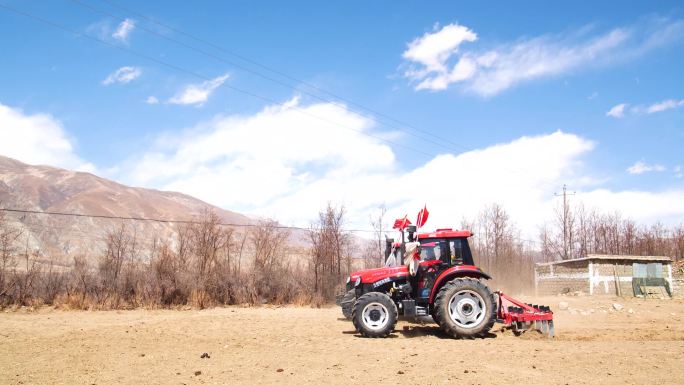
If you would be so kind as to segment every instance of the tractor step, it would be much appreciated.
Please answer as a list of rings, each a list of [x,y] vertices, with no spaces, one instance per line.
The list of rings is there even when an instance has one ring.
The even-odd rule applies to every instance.
[[[553,321],[553,313],[549,306],[524,303],[509,296],[500,291],[497,291],[498,301],[497,320],[513,330],[517,336],[529,330],[535,330],[552,338],[556,335]]]
[[[426,307],[416,305],[414,300],[404,300],[400,302],[403,316],[407,317],[428,316],[428,308]]]

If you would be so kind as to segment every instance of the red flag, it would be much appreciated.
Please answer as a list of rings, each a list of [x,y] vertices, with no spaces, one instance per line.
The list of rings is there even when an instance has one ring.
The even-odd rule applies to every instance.
[[[408,221],[407,215],[403,218],[395,220],[395,222],[393,228],[394,229],[402,230],[403,231],[407,226],[411,225],[411,223],[409,219]]]
[[[424,208],[419,211],[416,224],[417,228],[421,228],[426,222],[428,218],[429,214],[429,212],[426,207],[426,205],[425,204]]]

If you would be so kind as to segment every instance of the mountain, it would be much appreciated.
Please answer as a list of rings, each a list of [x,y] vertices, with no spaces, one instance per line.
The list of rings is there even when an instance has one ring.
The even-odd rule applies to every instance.
[[[76,172],[53,167],[30,165],[0,155],[0,208],[6,208],[32,211],[69,213],[123,217],[156,218],[175,220],[191,220],[198,217],[207,209],[212,210],[221,218],[222,222],[241,225],[256,223],[253,219],[241,214],[219,208],[185,194],[126,186],[85,172]],[[22,230],[21,240],[22,248],[45,255],[64,257],[65,261],[73,260],[73,256],[82,255],[90,256],[97,255],[103,251],[105,233],[124,224],[130,231],[135,231],[140,242],[149,244],[157,237],[170,237],[174,231],[176,224],[155,222],[10,212],[4,212],[5,219],[10,225]]]

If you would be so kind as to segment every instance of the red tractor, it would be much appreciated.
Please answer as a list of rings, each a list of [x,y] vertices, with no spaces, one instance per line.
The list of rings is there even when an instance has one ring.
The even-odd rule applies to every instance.
[[[448,229],[439,229],[434,232],[417,234],[415,226],[408,226],[408,242],[404,242],[404,232],[401,228],[402,242],[395,243],[388,238],[385,253],[386,267],[358,271],[351,274],[347,281],[345,294],[338,296],[338,302],[346,318],[351,319],[357,331],[366,337],[386,337],[393,331],[399,316],[410,317],[431,316],[444,332],[456,338],[469,338],[484,337],[497,320],[513,327],[516,334],[533,327],[540,331],[553,335],[552,313],[548,307],[521,303],[500,292],[493,293],[482,281],[492,278],[475,265],[468,242],[471,232]],[[404,263],[405,257],[414,259],[407,267]]]

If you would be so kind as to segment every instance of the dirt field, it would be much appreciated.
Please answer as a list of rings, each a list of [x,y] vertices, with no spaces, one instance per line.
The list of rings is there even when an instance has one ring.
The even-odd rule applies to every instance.
[[[124,311],[90,312],[43,309],[33,312],[21,310],[0,313],[0,384],[119,384],[346,383],[401,383],[408,384],[479,383],[510,383],[516,381],[557,384],[597,383],[672,384],[684,382],[684,300],[647,300],[581,297],[552,297],[528,301],[551,305],[556,312],[557,337],[551,341],[532,332],[517,338],[496,326],[490,338],[471,341],[445,338],[433,324],[422,325],[400,321],[391,339],[365,339],[356,335],[350,322],[341,320],[339,308],[317,309],[288,307],[280,308],[222,308],[200,311]],[[609,310],[613,302],[623,303],[624,309],[618,312]],[[571,310],[558,311],[559,301],[568,301]],[[211,358],[200,358],[205,351]]]

